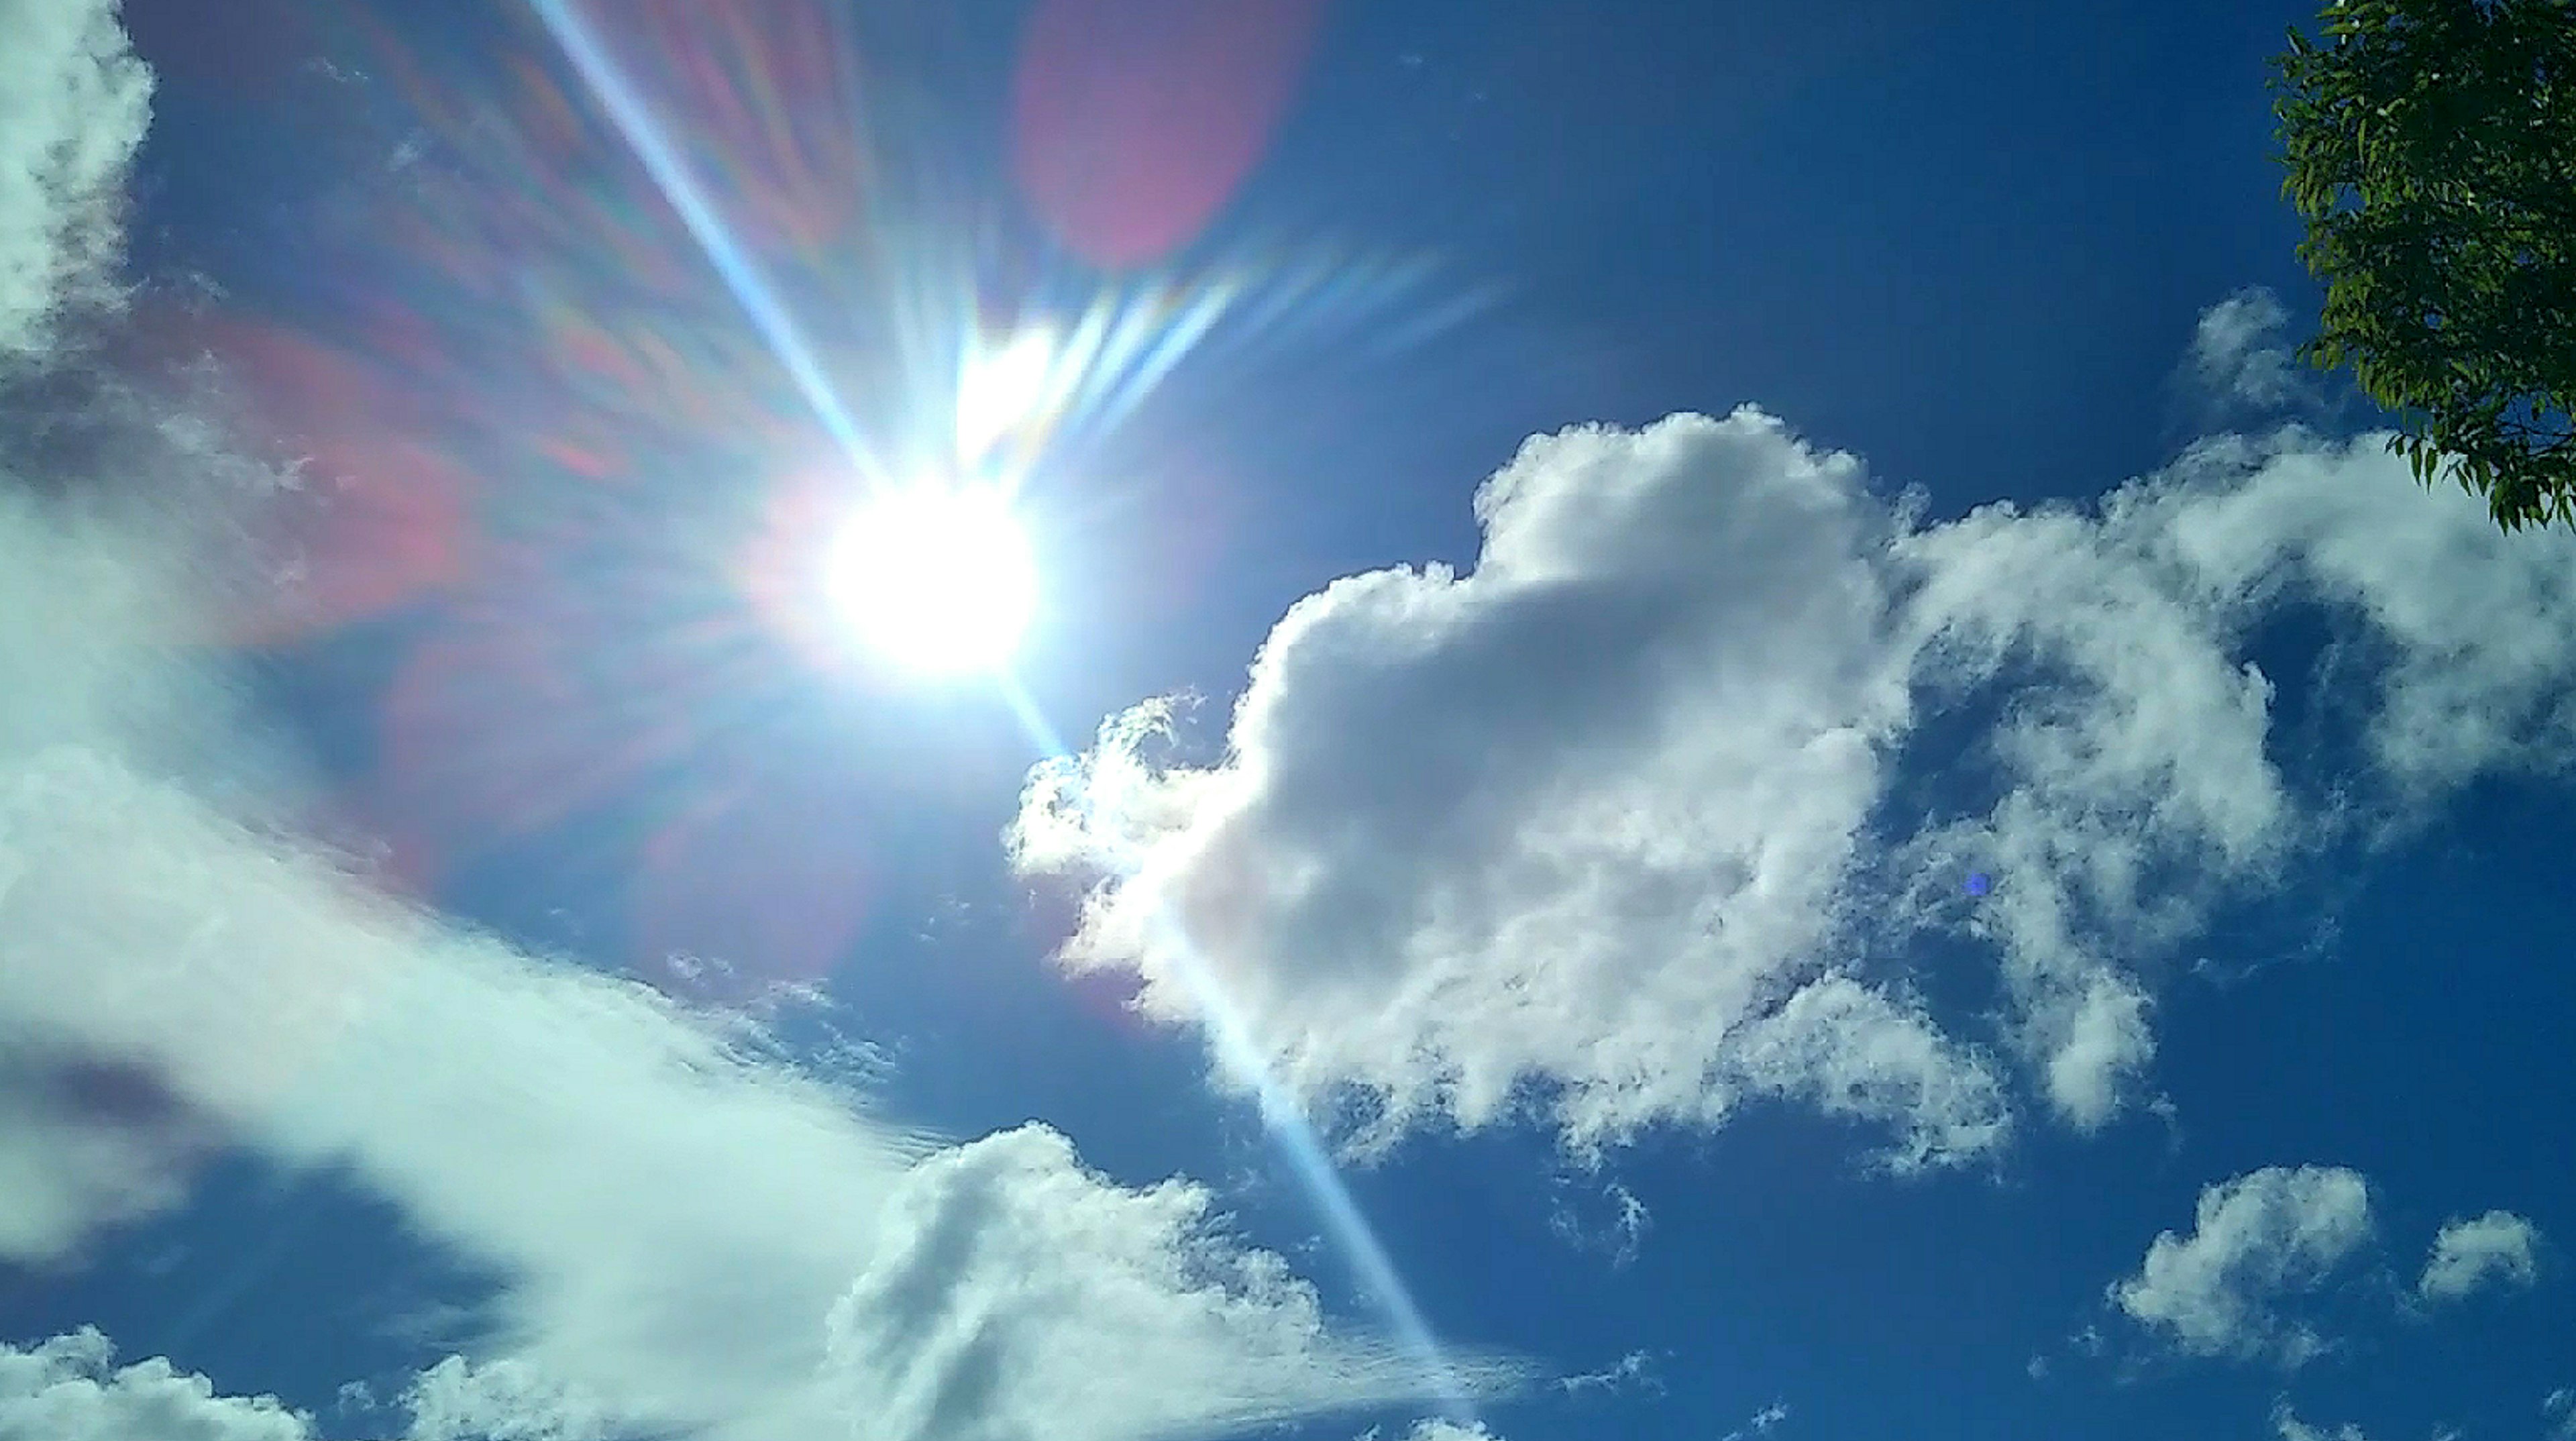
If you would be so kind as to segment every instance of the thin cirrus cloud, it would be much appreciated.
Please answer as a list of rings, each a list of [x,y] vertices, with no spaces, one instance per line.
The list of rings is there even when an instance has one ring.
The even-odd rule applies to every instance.
[[[2496,1209],[2476,1218],[2454,1218],[2439,1229],[2418,1284],[2419,1295],[2430,1302],[2455,1302],[2486,1288],[2528,1288],[2537,1281],[2539,1232],[2527,1218]]]
[[[2208,1186],[2200,1194],[2191,1233],[2164,1232],[2153,1241],[2138,1272],[2112,1286],[2109,1299],[2125,1315],[2181,1353],[2200,1357],[2269,1358],[2292,1368],[2313,1358],[2329,1344],[2312,1326],[2287,1314],[2286,1303],[2323,1287],[2373,1237],[2374,1223],[2369,1186],[2359,1173],[2333,1166],[2268,1167]]]
[[[1748,1101],[1781,1100],[1877,1127],[1896,1169],[1991,1157],[2034,1097],[2050,1115],[2089,1131],[2150,1094],[2158,983],[2216,903],[2270,891],[2324,845],[2368,843],[2481,771],[2559,771],[2576,740],[2576,536],[2498,534],[2466,496],[2416,486],[2375,435],[2339,442],[2298,427],[2211,438],[2092,506],[1988,506],[1939,525],[1873,493],[1861,465],[1753,409],[1536,437],[1479,492],[1476,564],[1381,570],[1340,580],[1293,605],[1259,651],[1211,761],[1196,761],[1178,703],[1157,699],[1109,721],[1088,753],[1034,772],[1009,842],[1023,872],[1071,878],[1088,896],[1063,964],[1139,975],[1146,1013],[1185,1026],[1215,990],[1276,1075],[1365,1149],[1412,1128],[1539,1119],[1581,1155],[1652,1125],[1715,1126]],[[2350,774],[2326,774],[2275,732],[2275,681],[2248,658],[2261,628],[2292,608],[2327,615],[2377,669],[2359,686]],[[1924,955],[1988,960],[2001,1020],[1936,1014]]]
[[[280,1167],[327,1171],[394,1202],[412,1226],[500,1281],[471,1354],[430,1365],[404,1393],[416,1441],[489,1434],[586,1441],[609,1430],[754,1441],[824,1434],[865,1416],[875,1435],[1002,1440],[1196,1435],[1511,1384],[1519,1367],[1463,1353],[1439,1371],[1335,1320],[1284,1262],[1233,1237],[1204,1188],[1182,1181],[1131,1189],[1086,1170],[1063,1137],[1036,1125],[956,1144],[915,1134],[639,986],[539,961],[373,894],[295,836],[280,749],[244,724],[219,658],[173,628],[259,577],[225,547],[240,462],[160,436],[148,485],[0,468],[0,717],[0,1038],[9,1056],[0,1143],[0,1255],[22,1263],[57,1262],[99,1227],[176,1202],[195,1150],[242,1146]],[[114,189],[139,135],[146,79],[104,3],[0,0],[7,86],[34,126],[0,128],[0,338],[46,361],[53,327],[112,287]],[[0,1353],[0,1437],[306,1441],[311,1423],[275,1402],[228,1396],[165,1358],[115,1366],[107,1338],[85,1330]]]

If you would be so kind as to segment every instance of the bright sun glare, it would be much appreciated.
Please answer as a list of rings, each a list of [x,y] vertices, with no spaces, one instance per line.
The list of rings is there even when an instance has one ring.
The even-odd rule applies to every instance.
[[[949,676],[992,672],[1009,662],[1036,609],[1036,569],[1030,545],[1004,494],[991,487],[920,483],[893,490],[867,503],[852,521],[834,556],[830,586],[841,613],[867,647],[908,673]]]

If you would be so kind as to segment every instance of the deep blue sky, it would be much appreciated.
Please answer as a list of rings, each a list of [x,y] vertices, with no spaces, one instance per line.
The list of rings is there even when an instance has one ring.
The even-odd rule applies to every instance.
[[[1072,588],[1025,670],[1041,709],[1072,742],[1141,697],[1192,687],[1224,706],[1280,613],[1333,578],[1385,565],[1475,561],[1474,487],[1534,432],[1757,404],[1815,443],[1864,456],[1878,495],[1919,487],[1935,522],[1996,500],[2085,502],[2168,463],[2217,413],[2180,373],[2202,311],[2244,287],[2268,287],[2298,320],[2314,302],[2272,159],[2265,65],[2302,3],[1776,0],[1612,6],[1377,0],[1336,7],[1267,153],[1173,273],[1345,253],[1353,270],[1422,261],[1426,279],[1371,302],[1328,302],[1208,348],[1049,483]],[[2088,1136],[2030,1115],[1998,1157],[1915,1177],[1874,1173],[1867,1130],[1758,1102],[1715,1129],[1661,1125],[1588,1167],[1538,1127],[1412,1135],[1350,1180],[1437,1331],[1580,1374],[1642,1353],[1642,1378],[1574,1393],[1543,1385],[1484,1417],[1509,1441],[1724,1437],[1776,1400],[1776,1438],[2273,1436],[2277,1400],[2325,1428],[2539,1441],[2543,1395],[2576,1382],[2576,1311],[2561,1250],[2544,1239],[2539,1278],[2421,1316],[2399,1314],[2437,1225],[2498,1207],[2576,1237],[2576,1181],[2563,1141],[2576,1098],[2563,900],[2576,816],[2565,784],[2514,771],[2448,793],[2381,846],[2345,837],[2254,895],[2235,895],[2158,968],[2156,1098]],[[1370,1314],[1250,1108],[1209,1092],[1200,1040],[1120,1015],[1117,983],[1061,977],[1044,959],[1071,917],[1005,874],[999,847],[1032,746],[996,706],[876,694],[829,700],[747,773],[787,786],[845,721],[889,755],[842,765],[871,809],[861,851],[877,889],[830,971],[830,1029],[881,1046],[888,1109],[960,1137],[1043,1118],[1119,1181],[1203,1178],[1257,1241],[1285,1250],[1351,1315]],[[390,41],[284,24],[220,39],[192,0],[129,0],[131,33],[164,77],[131,217],[138,266],[159,287],[207,276],[229,312],[361,350],[387,333],[352,312],[391,277],[366,261],[405,181],[382,174],[411,121],[380,59],[389,44],[468,97],[529,37],[486,16],[394,17]],[[98,1241],[84,1270],[0,1275],[0,1341],[98,1323],[122,1348],[327,1413],[342,1381],[396,1376],[436,1355],[395,1323],[432,1303],[474,1304],[484,1283],[332,1175],[284,1177],[246,1153],[210,1164],[190,1206]],[[2268,1166],[2346,1165],[2371,1179],[2377,1239],[2301,1307],[2345,1348],[2299,1368],[2169,1355],[2104,1302],[2160,1231],[2188,1232],[2201,1188]],[[455,916],[606,971],[635,964],[632,899],[661,802],[745,757],[711,747],[440,871],[426,895]],[[1017,6],[974,0],[945,18],[858,24],[942,180],[1030,272],[1080,277],[1013,208],[1000,137]],[[373,731],[406,651],[450,622],[427,603],[264,652],[265,700],[353,794],[387,763]],[[2265,636],[2283,717],[2341,683],[2313,635]],[[1613,1233],[1622,1194],[1652,1218],[1624,1247]],[[1425,335],[1404,322],[1469,298],[1470,313]],[[797,1018],[788,1044],[818,1051],[826,1023]],[[1111,501],[1187,519],[1127,526]],[[2292,719],[2274,735],[2290,768],[2304,743]],[[1298,1432],[1348,1437],[1370,1417]]]

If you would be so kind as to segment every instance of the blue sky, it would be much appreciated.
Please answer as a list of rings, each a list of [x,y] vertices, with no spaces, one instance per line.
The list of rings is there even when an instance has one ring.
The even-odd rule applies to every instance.
[[[2299,4],[1510,4],[980,0],[955,6],[381,5],[0,0],[0,291],[0,1441],[753,1441],[841,1434],[956,1441],[1258,1434],[1413,1441],[2203,1435],[2348,1440],[2576,1437],[2563,864],[2576,832],[2576,556],[2565,533],[2496,534],[2475,501],[2410,483],[2361,404],[2287,360],[2315,302],[2271,159],[2264,68]],[[1039,557],[1040,609],[1003,670],[942,678],[893,668],[831,611],[829,558],[875,486],[949,473],[1008,485]],[[952,423],[1017,345],[1049,369],[986,433]]]

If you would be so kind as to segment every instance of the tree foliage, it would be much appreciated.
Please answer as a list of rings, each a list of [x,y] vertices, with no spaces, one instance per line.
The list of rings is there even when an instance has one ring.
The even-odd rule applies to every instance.
[[[2324,9],[2315,39],[2293,31],[2273,81],[2289,198],[2307,222],[2299,256],[2328,286],[2320,330],[2300,354],[2323,369],[2351,368],[2364,391],[2399,418],[2393,445],[2425,484],[2446,471],[2486,501],[2500,526],[2576,521],[2576,175],[2576,0],[2336,0]]]

